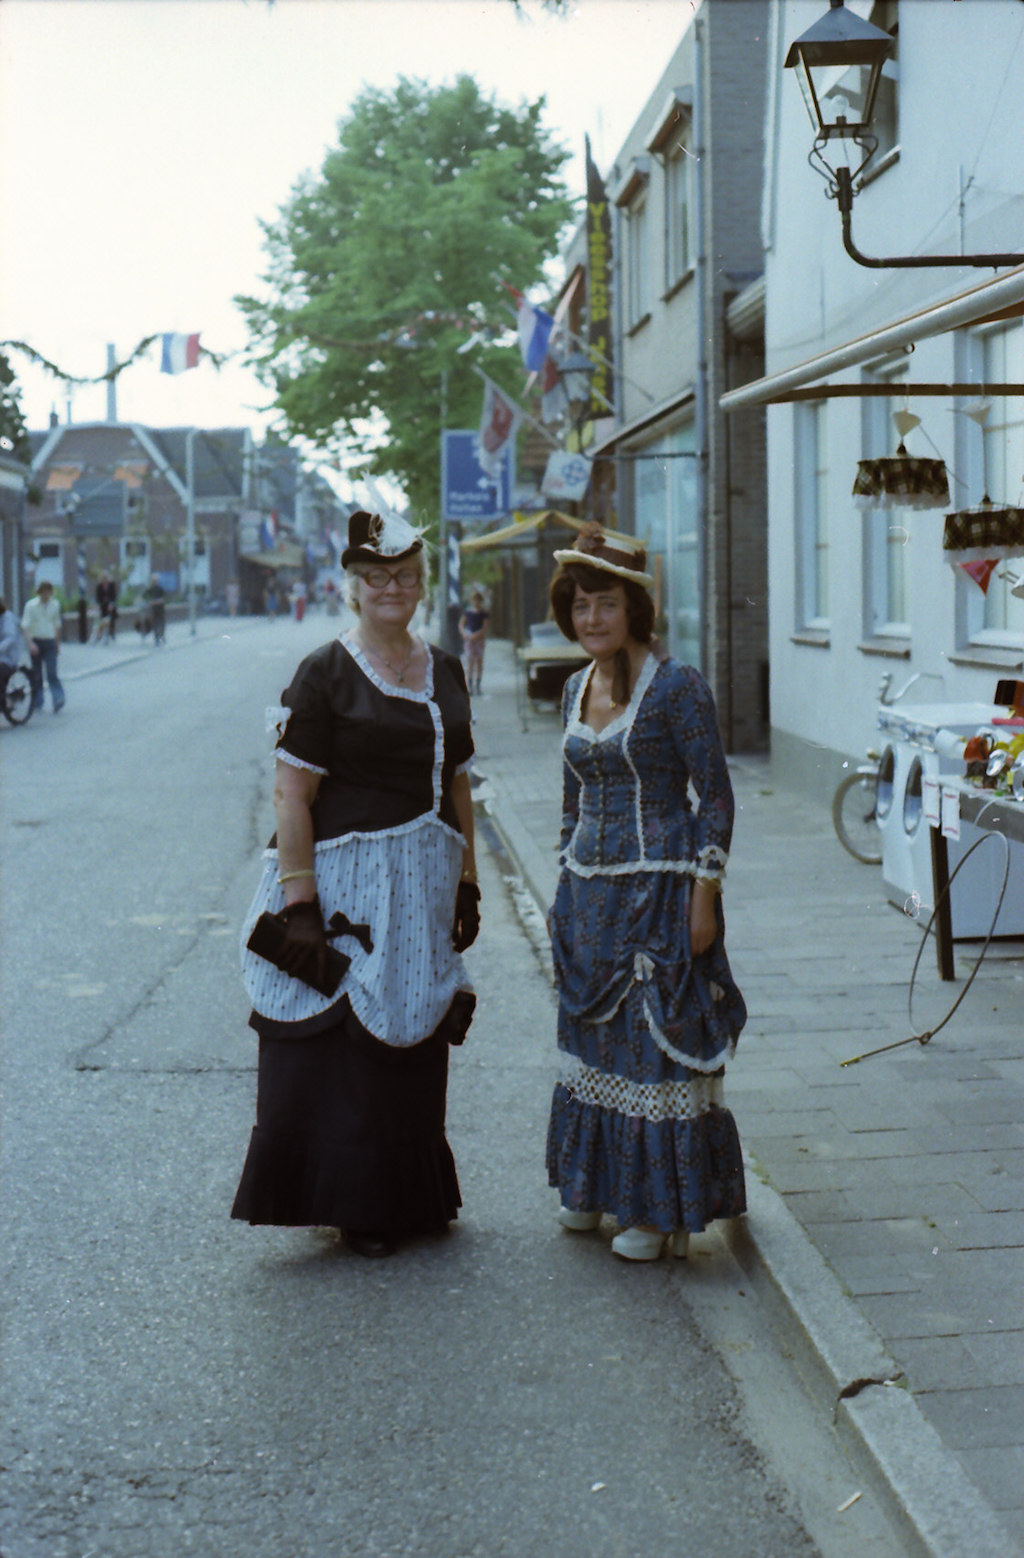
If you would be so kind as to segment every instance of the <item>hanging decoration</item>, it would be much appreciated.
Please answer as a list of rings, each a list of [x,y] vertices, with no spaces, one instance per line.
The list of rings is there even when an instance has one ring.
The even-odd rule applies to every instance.
[[[965,574],[973,580],[980,588],[983,594],[987,594],[992,575],[998,565],[998,558],[987,558],[962,562],[958,564]]]
[[[946,561],[953,565],[977,561],[999,560],[1024,556],[1024,509],[994,505],[986,493],[979,505],[947,514],[944,527],[943,550]]]
[[[897,411],[892,415],[901,439],[895,455],[860,460],[852,491],[858,507],[865,509],[903,508],[921,510],[947,507],[951,501],[946,466],[941,458],[910,456],[903,442],[907,434],[920,423],[920,418],[908,411]]]

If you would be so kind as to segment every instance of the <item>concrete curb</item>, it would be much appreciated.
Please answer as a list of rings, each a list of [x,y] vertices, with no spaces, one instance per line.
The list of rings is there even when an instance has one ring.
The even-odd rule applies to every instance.
[[[902,1373],[779,1194],[761,1178],[756,1163],[747,1160],[748,1218],[721,1226],[725,1242],[757,1290],[774,1304],[780,1321],[794,1337],[800,1361],[820,1397],[831,1402],[833,1418],[911,1547],[927,1558],[1009,1558],[1024,1552],[920,1411]],[[516,891],[530,902],[523,927],[550,971],[550,962],[542,947],[546,893],[530,863],[532,844],[506,813],[499,788],[488,779],[478,796],[504,856],[522,885]]]
[[[759,1177],[756,1163],[747,1160],[748,1219],[723,1225],[722,1236],[757,1291],[769,1283],[796,1335],[804,1361],[833,1403],[833,1418],[856,1454],[865,1457],[892,1514],[922,1555],[935,1558],[999,1558],[1008,1558],[1022,1550],[921,1412],[900,1369],[887,1353],[880,1337],[864,1319],[780,1195]]]

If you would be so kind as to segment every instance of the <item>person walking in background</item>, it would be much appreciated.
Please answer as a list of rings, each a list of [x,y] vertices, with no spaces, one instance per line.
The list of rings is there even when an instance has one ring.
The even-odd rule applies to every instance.
[[[593,658],[567,682],[564,695],[562,866],[549,923],[558,995],[559,1076],[553,1094],[547,1146],[548,1182],[561,1193],[560,1223],[572,1233],[595,1229],[606,1212],[622,1227],[610,1247],[629,1261],[657,1260],[668,1243],[676,1256],[685,1256],[691,1232],[746,1211],[743,1167],[737,1127],[723,1100],[723,1071],[747,1016],[726,957],[720,893],[731,838],[734,802],[711,691],[698,671],[652,651],[654,608],[645,552],[633,537],[608,537],[595,524],[582,530],[573,549],[554,553],[560,566],[549,593],[561,631]],[[688,796],[691,783],[700,801],[695,811]]]
[[[96,600],[99,613],[99,621],[97,625],[97,641],[104,637],[112,644],[116,639],[118,587],[107,572],[103,572],[96,588]]]
[[[290,590],[290,598],[296,622],[300,624],[303,620],[306,606],[307,595],[305,582],[297,579]]]
[[[276,585],[273,581],[267,585],[265,593],[265,606],[267,615],[270,620],[275,620],[278,613],[278,597]]]
[[[232,578],[228,583],[226,589],[226,598],[229,617],[233,618],[237,617],[240,603],[240,586],[237,579]]]
[[[355,512],[349,520],[349,544],[341,556],[357,626],[306,657],[282,697],[274,797],[278,831],[266,853],[263,878],[243,929],[243,968],[260,1040],[256,1121],[231,1216],[257,1224],[337,1227],[359,1256],[387,1256],[404,1237],[445,1232],[461,1203],[455,1165],[445,1132],[448,1046],[464,1041],[476,1000],[460,953],[474,941],[479,924],[469,767],[473,749],[469,700],[460,661],[411,633],[410,624],[425,590],[423,539],[401,516]],[[283,921],[283,942],[263,956],[251,944]],[[335,940],[350,963],[325,980]]]
[[[480,694],[486,636],[489,614],[485,608],[485,600],[481,591],[475,589],[471,594],[470,605],[464,609],[459,622],[459,630],[463,640],[466,677],[470,694]]]
[[[151,627],[153,632],[155,645],[164,644],[166,629],[166,593],[157,575],[153,575],[143,598],[148,602]]]
[[[26,636],[31,657],[31,676],[34,711],[44,706],[43,678],[45,674],[50,693],[54,714],[60,712],[66,701],[64,691],[58,675],[58,658],[61,636],[62,614],[60,605],[49,581],[41,581],[36,594],[26,602],[21,621],[21,627]]]

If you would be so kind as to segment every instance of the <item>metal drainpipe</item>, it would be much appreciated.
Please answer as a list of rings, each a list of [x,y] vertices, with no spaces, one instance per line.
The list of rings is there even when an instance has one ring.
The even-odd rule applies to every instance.
[[[697,552],[699,598],[701,670],[709,671],[708,637],[709,603],[707,597],[708,570],[707,561],[707,474],[708,366],[706,332],[707,310],[706,288],[708,275],[705,228],[705,197],[704,18],[699,14],[694,23],[694,112],[693,123],[696,161],[695,168],[695,220],[697,328],[698,361],[696,378],[695,417]]]

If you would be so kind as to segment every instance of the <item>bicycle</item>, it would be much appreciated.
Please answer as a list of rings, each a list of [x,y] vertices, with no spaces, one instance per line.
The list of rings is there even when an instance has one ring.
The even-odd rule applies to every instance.
[[[869,762],[854,769],[841,780],[835,792],[832,803],[832,817],[835,830],[840,843],[855,859],[866,864],[880,864],[882,860],[881,836],[877,820],[877,798],[880,758],[877,752],[868,750]]]
[[[880,775],[881,755],[869,748],[867,764],[860,765],[841,780],[832,798],[832,817],[835,830],[841,844],[857,860],[866,864],[880,864],[882,860],[881,836],[878,827],[878,788],[880,782],[891,790],[891,772],[883,780]],[[878,690],[879,703],[885,708],[898,703],[913,686],[922,679],[936,680],[944,687],[944,679],[941,674],[924,671],[914,673],[897,692],[891,692],[893,677],[892,671],[886,671],[881,677]]]

